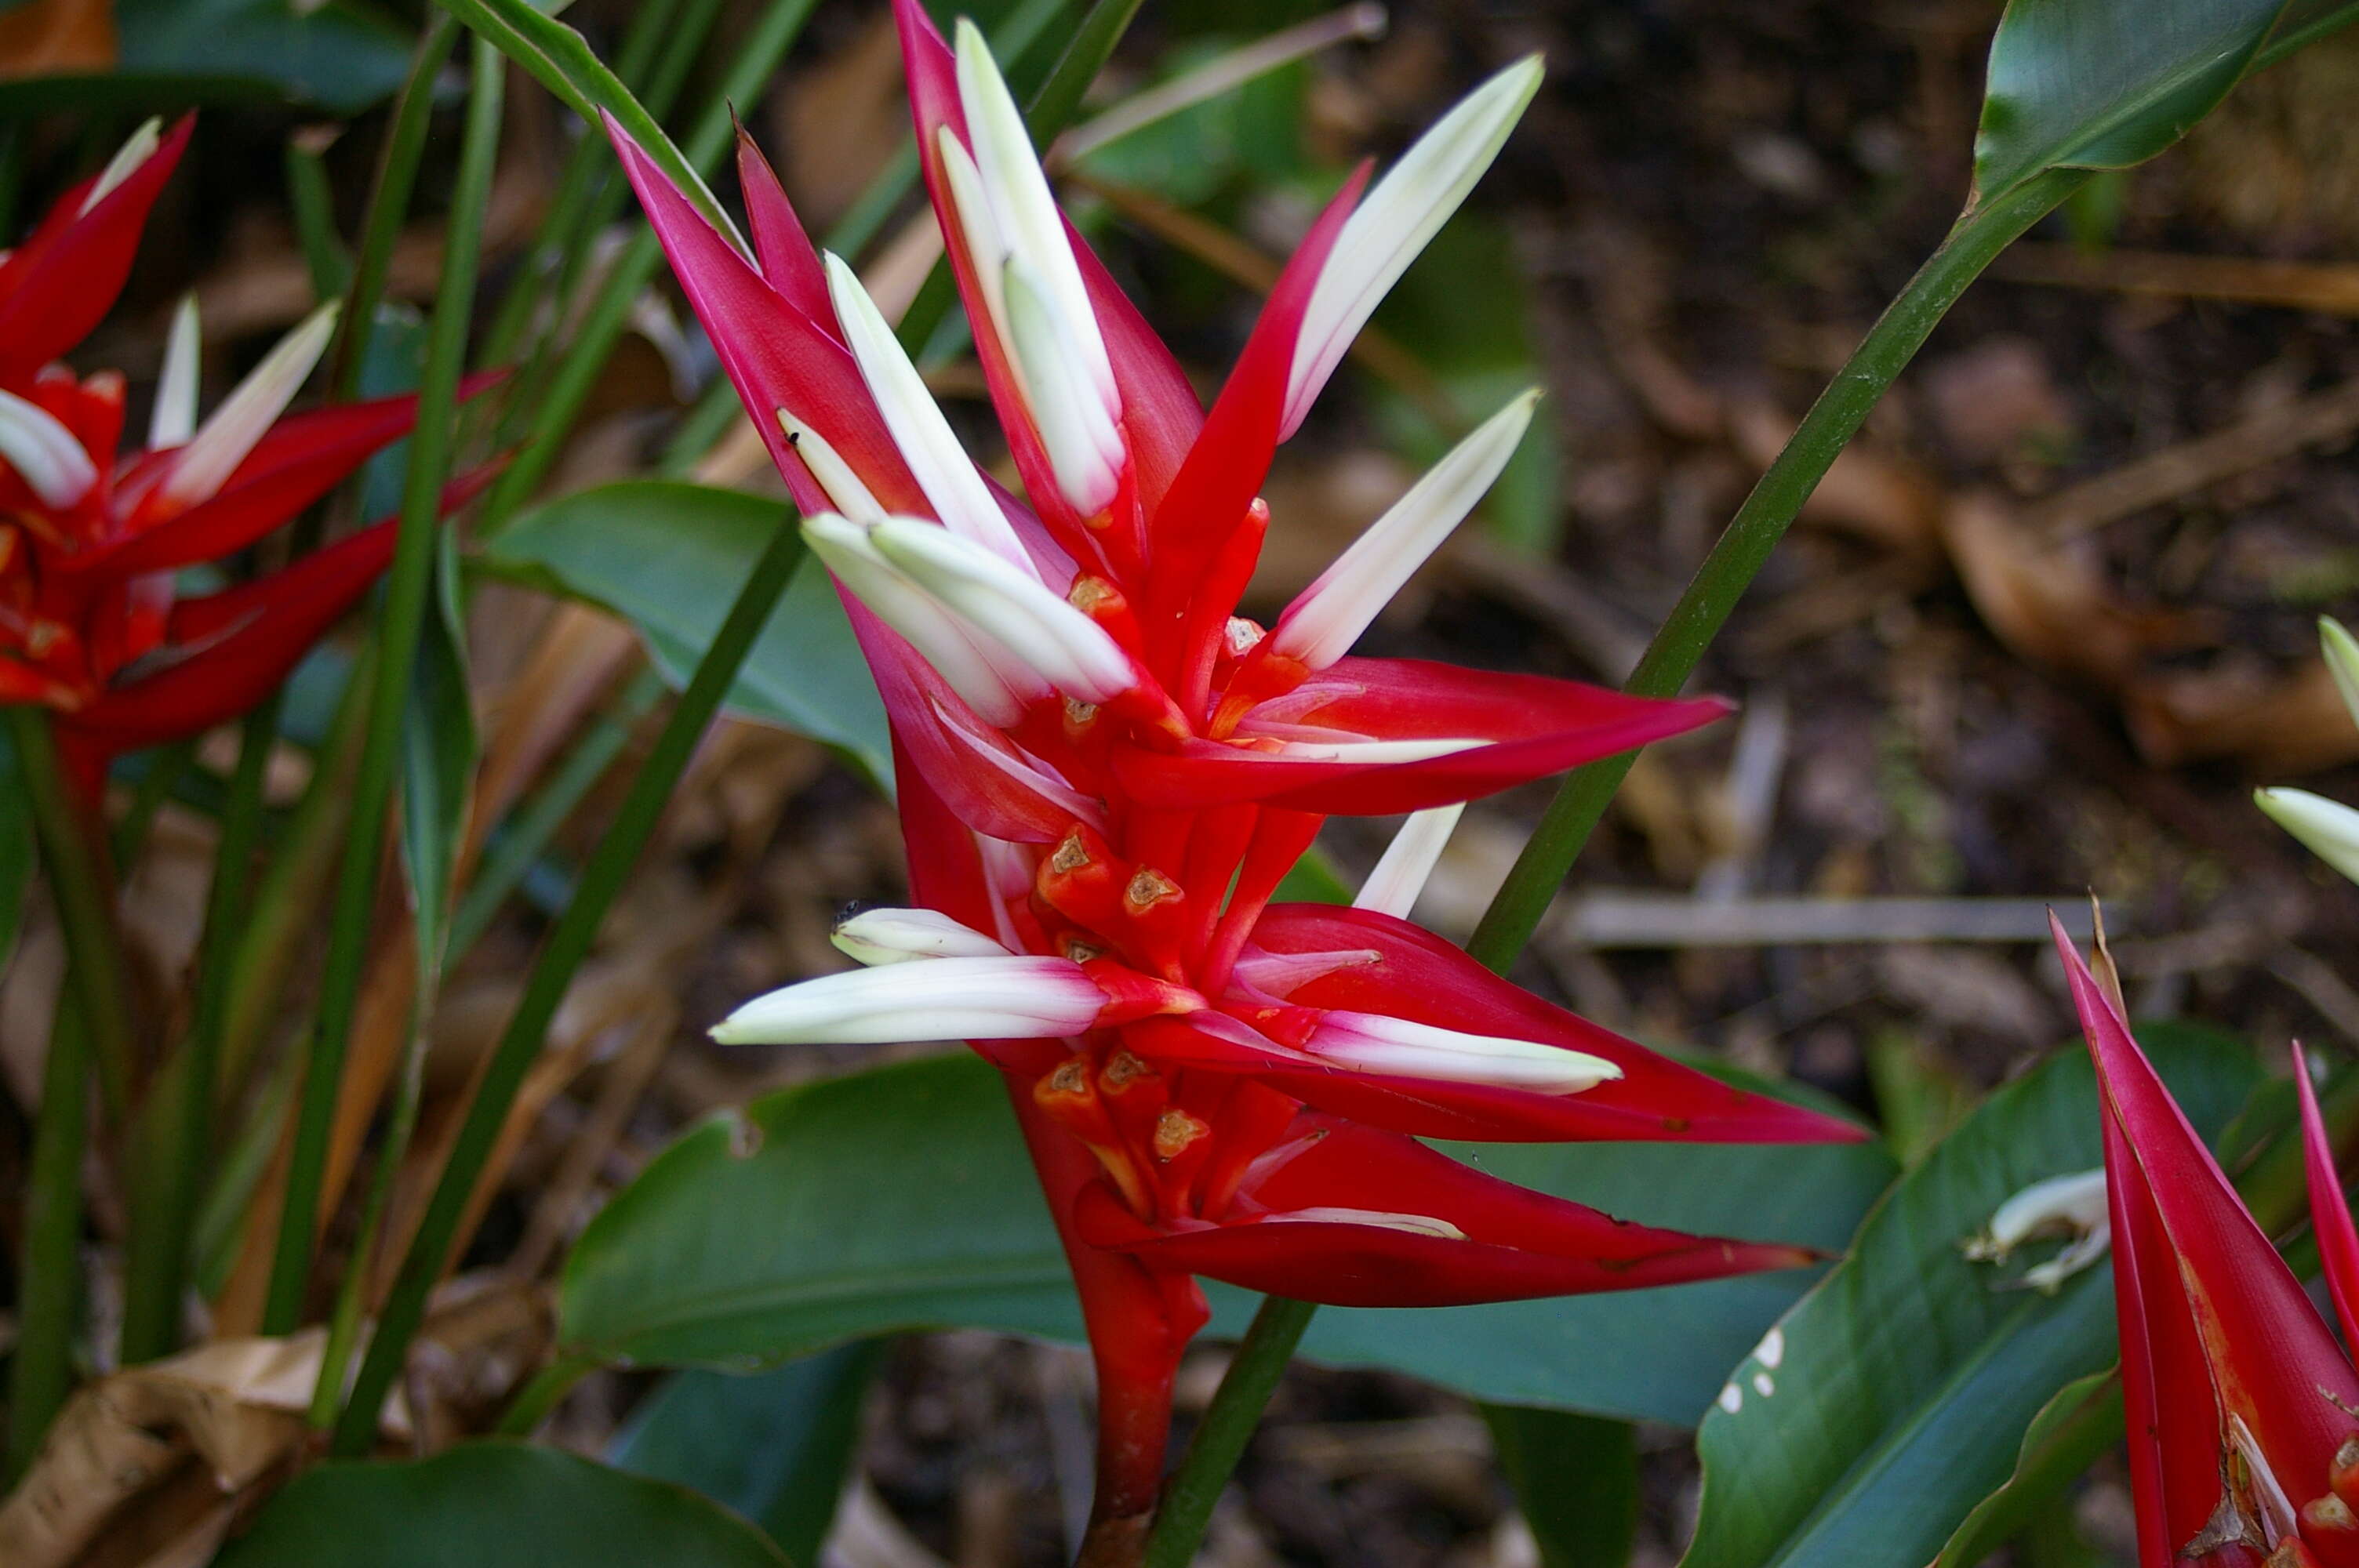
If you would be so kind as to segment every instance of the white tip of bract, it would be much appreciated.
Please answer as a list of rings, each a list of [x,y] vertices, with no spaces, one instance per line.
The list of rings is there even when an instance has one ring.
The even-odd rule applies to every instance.
[[[1536,387],[1516,398],[1458,444],[1339,557],[1285,611],[1273,633],[1275,649],[1319,670],[1340,659],[1414,574],[1446,540],[1496,481],[1523,438],[1540,393]]]
[[[1291,1210],[1272,1212],[1260,1217],[1258,1224],[1303,1223],[1347,1224],[1371,1227],[1440,1239],[1461,1241],[1467,1239],[1465,1232],[1451,1222],[1430,1216],[1334,1206],[1315,1206]]]
[[[16,395],[0,390],[0,459],[5,459],[44,504],[60,509],[74,506],[87,495],[98,478],[94,464],[72,433],[45,409]]]
[[[872,525],[833,514],[819,514],[804,520],[800,530],[810,549],[861,602],[905,639],[986,724],[1003,728],[1017,722],[1028,699],[1048,695],[1048,682],[1038,681],[1036,689],[1019,691],[1009,685],[1001,662],[990,658],[965,632],[958,618],[877,551],[872,540]]]
[[[936,911],[919,908],[876,908],[858,912],[839,922],[831,935],[832,946],[864,966],[878,967],[919,959],[1009,957],[1009,951],[1002,944]]]
[[[1456,210],[1495,157],[1541,83],[1544,67],[1535,54],[1495,75],[1431,127],[1376,184],[1344,223],[1311,295],[1297,340],[1281,423],[1281,437],[1291,435],[1376,305]]]
[[[1589,1054],[1524,1040],[1469,1033],[1380,1014],[1338,1011],[1326,1013],[1305,1047],[1319,1057],[1371,1073],[1520,1088],[1549,1095],[1572,1095],[1624,1076],[1616,1064]]]
[[[1481,738],[1434,738],[1391,741],[1328,742],[1305,741],[1285,741],[1277,755],[1290,760],[1375,765],[1390,765],[1425,761],[1482,747],[1494,742]]]
[[[875,528],[870,540],[884,557],[981,633],[1006,647],[1060,692],[1091,704],[1109,702],[1136,685],[1136,673],[1123,648],[1095,622],[1039,582],[968,540],[914,519],[888,518]]]
[[[1071,323],[1064,320],[1032,266],[1013,257],[1003,267],[1002,297],[1006,306],[1008,349],[1035,426],[1063,498],[1082,516],[1093,516],[1112,503],[1118,488],[1125,447],[1107,406],[1087,381]]]
[[[1038,575],[1013,528],[894,334],[851,267],[832,252],[824,256],[831,297],[852,353],[897,447],[943,526],[983,546],[1027,574]]]
[[[779,406],[773,413],[781,431],[816,482],[841,514],[857,522],[872,523],[884,517],[885,510],[861,478],[823,437],[787,408]]]
[[[1006,255],[970,254],[979,270],[991,269],[1011,257],[1035,271],[1043,290],[1070,328],[1070,348],[1103,406],[1120,407],[1112,369],[1065,227],[1017,107],[992,58],[987,41],[971,21],[962,16],[955,28],[956,76],[981,192]]]
[[[1407,919],[1465,808],[1463,802],[1413,813],[1402,826],[1353,902],[1354,907]]]
[[[948,1039],[1003,1039],[1070,1036],[1090,1028],[1104,1006],[1105,995],[1072,963],[1060,957],[947,957],[919,964],[848,971],[789,986],[746,1003],[709,1032],[720,1044],[882,1044]]]
[[[2359,724],[2359,643],[2345,627],[2331,617],[2321,617],[2320,622],[2321,649],[2325,661],[2347,711]]]
[[[2262,810],[2336,871],[2359,883],[2359,811],[2304,790],[2287,787],[2258,789],[2254,798]]]
[[[151,414],[148,445],[151,451],[179,446],[190,440],[196,427],[201,364],[201,330],[196,296],[192,293],[185,295],[176,308],[168,333],[167,345]]]
[[[160,145],[162,120],[152,116],[136,129],[103,168],[82,204],[80,212],[85,215],[116,189],[156,152]]]
[[[333,334],[340,306],[333,301],[319,308],[283,338],[184,445],[162,488],[167,498],[185,505],[207,500],[216,493],[291,402],[324,352]]]

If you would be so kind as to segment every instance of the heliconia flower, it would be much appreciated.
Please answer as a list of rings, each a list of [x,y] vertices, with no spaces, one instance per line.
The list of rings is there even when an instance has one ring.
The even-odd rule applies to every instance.
[[[2132,1037],[2121,1014],[2057,924],[2054,932],[2099,1078],[2130,1465],[2141,1568],[2282,1568],[2300,1564],[2354,1568],[2359,1554],[2359,1374],[2294,1275],[2257,1225]],[[2322,1260],[2347,1337],[2356,1329],[2347,1304],[2359,1300],[2359,1249],[2299,1047],[2295,1050],[2312,1206]]]
[[[176,573],[238,552],[292,518],[413,424],[414,398],[392,398],[282,416],[333,335],[334,308],[322,308],[288,334],[208,418],[198,419],[199,328],[192,300],[174,316],[145,449],[118,456],[125,384],[113,371],[80,378],[60,362],[19,363],[27,342],[47,356],[67,347],[103,314],[126,274],[141,221],[190,133],[185,119],[168,137],[144,128],[103,174],[68,193],[27,243],[0,265],[0,703],[38,703],[53,709],[61,752],[79,785],[93,799],[109,761],[122,752],[195,734],[243,713],[263,698],[386,568],[394,546],[391,522],[364,529],[272,576],[194,599],[177,597]],[[453,485],[445,501],[456,505],[482,483],[479,475]]]
[[[1010,495],[973,461],[850,267],[817,253],[750,139],[738,147],[753,256],[712,227],[612,121],[607,128],[685,290],[805,517],[804,537],[834,577],[888,711],[915,904],[848,919],[836,945],[867,968],[805,981],[748,1002],[714,1031],[724,1041],[861,1043],[962,1037],[1002,1069],[1073,1270],[1101,1377],[1099,1540],[1135,1530],[1154,1505],[1177,1357],[1205,1318],[1196,1274],[1320,1302],[1419,1306],[1665,1284],[1809,1262],[1803,1249],[1656,1231],[1504,1183],[1423,1147],[1418,1138],[1812,1141],[1861,1137],[1851,1124],[1715,1081],[1527,995],[1405,920],[1465,801],[1702,725],[1727,705],[1647,700],[1568,682],[1353,655],[1354,642],[1496,480],[1531,420],[1527,394],[1478,427],[1266,630],[1236,613],[1272,516],[1258,497],[1272,458],[1383,296],[1488,167],[1541,76],[1527,59],[1477,90],[1374,187],[1360,169],[1311,227],[1211,410],[1060,211],[1006,87],[970,25],[946,43],[914,0],[896,0],[925,178],[1024,497]],[[1270,902],[1328,814],[1416,813],[1354,909]]]
[[[21,392],[31,375],[78,344],[101,320],[123,287],[149,210],[184,150],[193,128],[193,115],[187,115],[164,133],[158,120],[143,124],[99,174],[74,186],[57,200],[27,238],[0,257],[0,388]]]
[[[2255,800],[2261,809],[2339,873],[2359,881],[2359,811],[2307,791],[2286,786],[2256,790]],[[2359,641],[2332,617],[2320,618],[2322,657],[2353,722],[2359,723]]]

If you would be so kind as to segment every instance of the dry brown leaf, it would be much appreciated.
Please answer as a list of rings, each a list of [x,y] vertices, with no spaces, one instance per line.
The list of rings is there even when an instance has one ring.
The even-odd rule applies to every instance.
[[[27,1476],[0,1507],[0,1561],[15,1568],[59,1568],[73,1560],[132,1503],[194,1461],[212,1495],[227,1498],[250,1487],[295,1453],[307,1430],[304,1416],[318,1376],[326,1331],[315,1327],[283,1339],[246,1338],[214,1342],[165,1361],[113,1374],[76,1394],[58,1418]],[[386,1407],[386,1424],[397,1436],[409,1431],[408,1417],[397,1396]],[[168,1530],[171,1551],[185,1551],[190,1525]],[[213,1508],[204,1507],[194,1528],[208,1529]]]
[[[799,211],[814,225],[823,227],[857,200],[908,128],[908,115],[897,31],[890,15],[879,8],[853,40],[815,67],[791,77],[777,115],[776,141],[782,178]]]
[[[104,71],[113,69],[118,59],[118,43],[111,0],[32,0],[0,14],[0,79],[16,79],[54,74]]]
[[[1973,492],[1958,498],[1947,510],[1944,533],[1951,558],[1977,610],[1993,633],[2018,656],[2118,691],[2130,682],[2147,655],[2198,645],[2204,640],[2204,618],[2190,612],[2125,604],[2084,557],[2043,545],[1995,496]]]
[[[1927,365],[1921,380],[1934,421],[1951,448],[1968,461],[1985,461],[2021,454],[2028,445],[2067,440],[2075,427],[2071,408],[2057,390],[2038,345],[2021,336],[2000,333]]]
[[[2324,662],[2315,659],[2288,674],[2250,659],[2234,659],[2208,670],[2162,672],[2133,682],[2124,695],[2126,720],[2142,755],[2160,767],[2223,757],[2239,759],[2258,777],[2281,777],[2303,774],[2359,761],[2359,739]]]

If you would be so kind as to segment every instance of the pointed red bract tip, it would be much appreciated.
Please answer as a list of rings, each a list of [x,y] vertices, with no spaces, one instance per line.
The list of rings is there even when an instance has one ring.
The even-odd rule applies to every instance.
[[[2359,1351],[2359,1233],[2345,1198],[2304,1049],[2298,1042],[2291,1047],[2303,1131],[2306,1173],[2314,1227],[2332,1298],[2347,1347]]]

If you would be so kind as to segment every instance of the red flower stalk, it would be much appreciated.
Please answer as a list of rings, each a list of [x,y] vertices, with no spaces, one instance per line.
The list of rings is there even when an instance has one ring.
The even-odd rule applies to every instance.
[[[805,515],[805,537],[833,573],[888,708],[916,909],[865,912],[838,930],[838,946],[872,968],[810,981],[750,1002],[713,1032],[725,1042],[966,1040],[1003,1070],[1076,1276],[1101,1379],[1100,1486],[1090,1558],[1119,1560],[1152,1514],[1177,1357],[1206,1316],[1196,1274],[1321,1303],[1430,1306],[1665,1284],[1808,1262],[1805,1250],[1652,1230],[1495,1180],[1424,1148],[1418,1137],[1800,1141],[1857,1139],[1850,1125],[1729,1087],[1528,996],[1402,919],[1463,801],[1709,722],[1723,703],[1648,701],[1566,682],[1350,655],[1351,643],[1495,479],[1525,429],[1533,398],[1518,398],[1445,459],[1266,630],[1234,614],[1271,517],[1256,496],[1270,462],[1378,300],[1482,173],[1539,81],[1528,60],[1479,89],[1373,189],[1355,173],[1287,267],[1223,391],[1207,414],[1172,358],[1059,213],[1013,103],[971,26],[949,47],[913,0],[897,5],[926,178],[1026,500],[1004,492],[969,459],[849,267],[816,254],[766,163],[740,139],[752,255],[715,231],[616,126],[608,127],[686,292]],[[1419,813],[1354,909],[1269,903],[1327,814]]]
[[[23,246],[0,262],[0,703],[39,703],[54,710],[61,752],[86,800],[94,801],[108,762],[121,752],[194,735],[257,704],[386,567],[395,539],[391,523],[368,527],[263,579],[192,599],[177,597],[177,572],[236,553],[282,524],[411,427],[415,400],[406,396],[278,417],[322,353],[333,330],[334,308],[323,308],[291,332],[201,426],[197,422],[198,325],[191,300],[175,317],[145,449],[116,455],[125,413],[125,380],[112,370],[81,379],[56,360],[102,318],[122,286],[148,207],[185,146],[191,125],[186,118],[166,137],[147,126],[103,174],[65,194]]]
[[[2141,1568],[2354,1568],[2359,1555],[2359,1373],[2136,1045],[2115,1002],[2093,977],[2060,925],[2054,929],[2100,1082],[2126,1422]],[[2294,1048],[2313,1217],[2327,1278],[2347,1343],[2359,1345],[2359,1248],[2299,1046]]]

